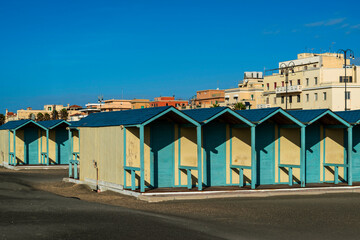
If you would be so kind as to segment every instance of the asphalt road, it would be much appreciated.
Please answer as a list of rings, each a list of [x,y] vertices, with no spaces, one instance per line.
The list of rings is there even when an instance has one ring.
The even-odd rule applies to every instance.
[[[116,206],[79,200],[75,193],[70,197],[63,197],[34,188],[35,184],[45,183],[52,184],[60,181],[63,176],[64,172],[22,172],[4,171],[0,170],[0,239],[131,239],[263,239],[358,239],[360,235],[360,194],[353,193],[345,194],[332,194],[313,196],[302,196],[259,198],[247,198],[215,199],[192,201],[175,201],[156,203],[147,203],[125,197],[119,196],[119,202],[113,201]]]

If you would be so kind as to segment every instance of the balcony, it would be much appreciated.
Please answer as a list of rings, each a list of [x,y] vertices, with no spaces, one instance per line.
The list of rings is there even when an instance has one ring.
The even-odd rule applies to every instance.
[[[302,92],[302,85],[295,85],[293,86],[288,86],[287,88],[287,92],[289,93]],[[277,93],[275,94],[282,94],[286,93],[286,87],[277,87],[275,92]]]
[[[258,103],[257,108],[271,108],[271,105],[269,104],[259,104]]]

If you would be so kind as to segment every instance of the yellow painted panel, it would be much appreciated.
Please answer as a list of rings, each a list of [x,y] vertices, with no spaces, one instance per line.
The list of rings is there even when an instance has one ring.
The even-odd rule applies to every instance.
[[[178,186],[179,184],[179,170],[178,172],[179,166],[178,162],[179,160],[179,155],[178,157],[179,151],[179,145],[178,147],[179,139],[179,131],[178,133],[179,126],[180,125],[176,124],[174,126],[174,145],[174,168],[175,186]]]
[[[233,128],[232,131],[232,163],[235,165],[240,165],[251,166],[251,133],[250,128]],[[232,183],[235,184],[239,183],[239,171],[237,170],[233,170],[232,173]],[[246,181],[246,182],[250,182],[251,180],[251,170],[245,168],[244,173]]]
[[[280,162],[281,164],[285,164],[300,165],[300,130],[296,128],[281,128],[280,131]],[[280,182],[287,182],[289,181],[289,177],[287,172],[288,168],[285,169],[280,169]],[[300,169],[298,168],[293,168],[293,177],[299,180],[300,180]]]
[[[324,132],[324,128],[322,124],[320,127],[320,140],[321,138],[320,143],[320,180],[323,181],[324,177],[323,170],[324,164],[323,166],[324,158],[324,146],[323,148],[324,140],[323,136]]]
[[[193,128],[188,127],[184,128],[181,128],[181,137],[180,142],[181,146],[180,153],[181,151],[180,158],[181,156],[180,163],[181,165],[188,166],[197,166],[197,145],[196,128]],[[181,171],[181,184],[186,186],[187,182],[187,176],[185,172]],[[198,175],[197,171],[192,171],[192,173],[193,177],[197,179]]]
[[[344,162],[344,130],[342,129],[334,129],[326,128],[325,131],[325,162],[328,163],[334,163],[343,164]],[[325,170],[325,181],[334,181],[334,167],[326,167]],[[340,167],[342,168],[339,168],[339,178],[344,178],[344,168]]]
[[[8,130],[1,130],[0,133],[0,160],[2,164],[7,163],[8,163],[9,157],[9,145],[8,134]]]
[[[50,130],[49,133],[49,164],[56,163],[56,134],[55,130]]]
[[[24,163],[24,130],[17,130],[16,133],[16,158],[18,163]]]
[[[226,147],[225,151],[226,168],[226,184],[230,184],[230,173],[231,175],[230,168],[230,136],[230,128],[228,123],[226,126]]]

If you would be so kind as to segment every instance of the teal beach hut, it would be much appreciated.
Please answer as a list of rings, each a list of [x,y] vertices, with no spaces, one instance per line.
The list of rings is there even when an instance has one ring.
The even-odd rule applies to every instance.
[[[330,110],[326,109],[316,109],[312,110],[291,110],[287,112],[303,123],[306,127],[306,183],[316,183],[333,182],[336,184],[339,182],[346,182],[350,185],[352,185],[352,162],[351,158],[352,140],[352,126],[341,117]]]
[[[12,166],[21,165],[34,165],[45,164],[48,160],[48,154],[49,150],[48,145],[48,129],[34,121],[29,119],[26,120],[10,121],[0,127],[0,153],[2,158],[3,164],[14,165]],[[41,141],[42,137],[42,132],[45,132],[44,143],[43,145]]]
[[[49,151],[48,155],[49,155],[47,164],[55,164],[59,165],[68,164],[71,157],[71,140],[69,136],[69,128],[70,124],[64,120],[51,120],[49,121],[41,121],[37,123],[45,128],[46,128],[49,134],[48,141],[49,147]],[[41,131],[40,139],[41,145],[45,136],[46,138],[46,131]]]
[[[261,185],[284,184],[301,183],[301,186],[305,187],[305,125],[285,111],[280,108],[264,108],[266,109],[242,110],[235,111],[241,116],[250,121],[256,125],[256,165],[257,173],[256,184]]]
[[[204,185],[208,187],[217,186],[232,186],[237,185],[241,187],[248,184],[255,188],[255,181],[251,181],[256,174],[255,162],[255,125],[243,117],[226,107],[217,107],[213,108],[187,110],[181,111],[201,124],[202,128],[203,168],[203,179]]]

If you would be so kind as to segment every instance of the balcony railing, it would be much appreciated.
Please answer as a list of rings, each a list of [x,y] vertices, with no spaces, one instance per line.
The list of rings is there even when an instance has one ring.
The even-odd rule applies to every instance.
[[[302,85],[296,85],[292,86],[288,86],[287,88],[287,92],[290,93],[298,92],[302,92]],[[286,93],[286,87],[277,87],[276,90],[276,94],[282,94]]]
[[[271,105],[269,104],[259,104],[258,103],[257,108],[271,108]]]

